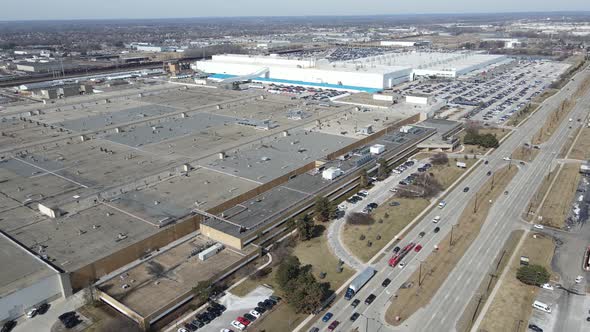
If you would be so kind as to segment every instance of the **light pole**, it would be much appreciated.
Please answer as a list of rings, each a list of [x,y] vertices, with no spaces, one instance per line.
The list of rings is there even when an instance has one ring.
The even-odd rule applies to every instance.
[[[419,281],[419,286],[423,285],[422,284],[422,266],[424,262],[425,261],[420,261],[419,270],[419,278],[418,283]]]

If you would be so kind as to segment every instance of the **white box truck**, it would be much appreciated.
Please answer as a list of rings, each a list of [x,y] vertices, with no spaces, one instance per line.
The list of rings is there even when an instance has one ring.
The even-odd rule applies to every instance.
[[[466,168],[467,166],[468,165],[464,162],[461,162],[457,161],[456,164],[457,167],[462,168]]]

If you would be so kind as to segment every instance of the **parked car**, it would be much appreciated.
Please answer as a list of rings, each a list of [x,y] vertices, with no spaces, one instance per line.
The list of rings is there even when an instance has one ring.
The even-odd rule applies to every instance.
[[[339,321],[334,321],[329,325],[328,330],[330,331],[334,331],[336,328],[340,323]]]
[[[237,329],[241,331],[245,329],[246,327],[246,326],[235,320],[231,322],[231,325]]]
[[[369,305],[373,302],[376,297],[374,294],[370,294],[365,300],[365,304],[368,305]]]
[[[397,253],[402,249],[398,246],[397,246],[392,250],[393,253]]]
[[[551,284],[547,283],[543,284],[540,286],[544,289],[550,290],[554,290],[554,288]]]
[[[16,321],[12,320],[9,320],[5,322],[1,330],[1,332],[8,332],[12,331],[13,328],[17,325]]]
[[[320,329],[316,327],[312,327],[309,332],[319,332],[320,330]]]
[[[246,317],[239,316],[235,319],[242,324],[247,327],[249,324],[250,326],[251,321],[245,318]]]
[[[396,201],[392,201],[394,202],[391,202],[390,201],[389,206],[393,207],[401,205],[400,204],[400,203]]]
[[[41,315],[45,314],[48,310],[50,306],[50,305],[46,303],[42,303],[37,309],[37,313]]]
[[[257,318],[257,317],[249,313],[245,313],[244,315],[243,313],[243,317],[249,321],[251,322],[256,320]]]
[[[322,319],[323,322],[328,322],[333,316],[334,315],[330,312],[327,312]]]
[[[261,313],[255,310],[252,310],[248,313],[251,315],[257,318],[259,318],[261,315]]]
[[[33,318],[37,313],[37,309],[33,307],[34,308],[32,308],[28,311],[26,313],[26,317],[29,318]]]
[[[357,320],[360,315],[358,312],[356,312],[352,314],[350,318],[350,320],[354,322],[355,321]]]
[[[544,226],[539,224],[535,224],[532,226],[536,229],[543,230],[544,228]]]
[[[583,280],[583,276],[578,276],[575,278],[575,282],[577,283],[579,283]]]
[[[357,307],[360,302],[360,301],[359,299],[355,299],[351,304],[352,307]]]

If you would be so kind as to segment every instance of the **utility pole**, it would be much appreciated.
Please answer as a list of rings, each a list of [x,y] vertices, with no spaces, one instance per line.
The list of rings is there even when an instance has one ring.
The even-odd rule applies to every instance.
[[[418,283],[419,281],[419,286],[421,286],[422,282],[422,265],[423,261],[420,261],[419,270],[419,278]]]
[[[494,189],[495,173],[496,172],[492,173],[492,178],[491,187],[492,191]]]

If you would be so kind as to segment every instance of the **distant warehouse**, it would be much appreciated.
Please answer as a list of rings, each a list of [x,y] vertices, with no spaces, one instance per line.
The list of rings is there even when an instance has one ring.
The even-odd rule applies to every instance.
[[[293,85],[345,90],[355,92],[374,92],[384,89],[388,89],[407,81],[413,80],[420,76],[454,78],[485,67],[492,64],[510,60],[502,55],[493,55],[470,52],[442,53],[431,52],[394,52],[386,54],[371,56],[354,60],[330,61],[326,59],[281,57],[275,54],[268,56],[258,56],[231,54],[214,55],[211,60],[197,62],[191,68],[212,74],[209,78],[221,81],[250,80],[257,82]]]

